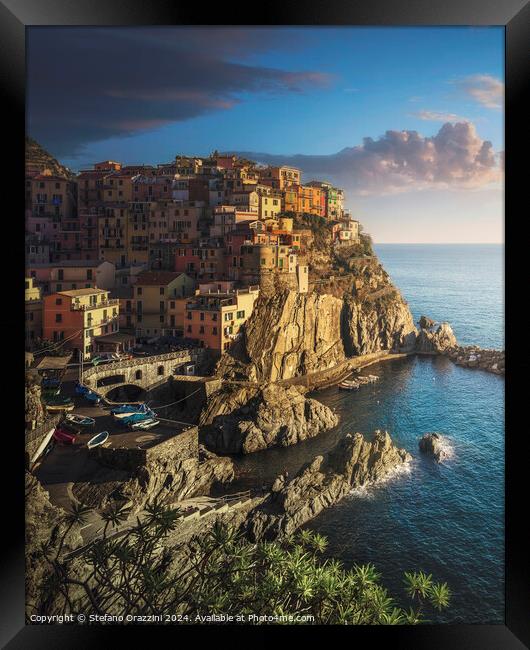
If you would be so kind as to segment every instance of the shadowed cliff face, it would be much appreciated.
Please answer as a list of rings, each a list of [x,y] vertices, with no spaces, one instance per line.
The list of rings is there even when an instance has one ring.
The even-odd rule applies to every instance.
[[[252,315],[247,322],[239,356],[246,361],[245,375],[255,381],[277,381],[332,368],[348,358],[384,350],[409,351],[414,348],[417,332],[409,309],[399,292],[390,282],[388,275],[376,260],[368,260],[339,281],[320,283],[315,290],[307,294],[286,290],[270,296],[262,295],[258,300]],[[232,362],[227,355],[218,368],[221,374],[228,371]]]

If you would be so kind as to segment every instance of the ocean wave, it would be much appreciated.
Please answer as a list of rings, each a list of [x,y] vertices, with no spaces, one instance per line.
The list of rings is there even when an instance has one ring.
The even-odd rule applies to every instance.
[[[381,486],[389,483],[402,477],[411,475],[413,471],[414,459],[405,462],[394,467],[387,472],[387,474],[376,481],[372,481],[361,486],[352,488],[348,494],[348,496],[358,497],[370,499],[374,497],[374,490]]]

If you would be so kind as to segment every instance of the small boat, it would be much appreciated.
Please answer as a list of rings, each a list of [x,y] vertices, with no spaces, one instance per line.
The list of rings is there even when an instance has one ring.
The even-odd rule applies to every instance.
[[[76,425],[83,426],[93,426],[95,423],[95,419],[90,417],[76,414],[66,414],[66,420],[71,423]]]
[[[73,444],[76,439],[76,435],[65,430],[61,428],[56,428],[53,434],[53,437],[55,440],[64,444]]]
[[[62,412],[60,411],[68,412],[72,411],[75,407],[74,403],[69,405],[45,405],[46,410],[49,412]]]
[[[45,400],[47,400],[54,397],[59,396],[61,391],[60,387],[55,388],[51,387],[49,388],[44,388],[42,392],[42,395]]]
[[[128,426],[132,424],[154,418],[154,413],[136,413],[120,419],[120,423],[124,425]]]
[[[53,397],[45,400],[45,406],[46,410],[51,411],[72,411],[75,405],[71,399],[67,397]]]
[[[50,406],[65,405],[73,404],[71,398],[67,397],[51,397],[45,401],[46,405],[46,406]]]
[[[147,430],[152,428],[160,423],[156,418],[149,418],[138,422],[134,422],[128,426],[133,430]]]
[[[85,395],[90,390],[85,386],[77,381],[75,388],[75,390],[76,394],[81,395]]]
[[[56,388],[60,387],[60,380],[55,378],[44,378],[42,381],[42,387],[43,389],[52,388]]]
[[[111,409],[111,414],[117,416],[127,415],[135,413],[148,413],[150,410],[146,404],[122,404],[121,406]]]
[[[99,404],[101,400],[101,397],[96,393],[90,390],[88,390],[84,395],[85,399],[95,404]]]
[[[99,433],[90,439],[87,443],[87,448],[91,449],[100,445],[104,444],[107,440],[109,436],[108,431],[104,431]]]
[[[358,382],[354,381],[345,380],[339,384],[339,389],[344,390],[357,390],[359,387]]]

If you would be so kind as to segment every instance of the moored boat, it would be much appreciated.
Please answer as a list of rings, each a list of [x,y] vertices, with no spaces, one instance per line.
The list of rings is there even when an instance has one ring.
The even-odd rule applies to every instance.
[[[76,439],[76,434],[66,430],[62,428],[56,428],[53,434],[53,438],[57,441],[66,444],[73,444]]]
[[[150,419],[154,418],[154,413],[135,413],[120,419],[119,422],[124,425],[128,426],[134,423],[141,422]]]
[[[96,393],[90,390],[86,390],[88,391],[84,394],[85,399],[95,404],[99,404],[101,400],[101,397]]]
[[[99,433],[90,439],[87,443],[87,447],[90,449],[104,444],[107,440],[110,434],[106,431],[104,431]]]
[[[95,423],[95,419],[90,417],[76,414],[66,414],[66,420],[71,423],[75,425],[84,426],[82,427],[89,426],[93,426]]]
[[[74,406],[73,402],[70,398],[66,397],[52,397],[45,400],[45,406],[46,410],[51,411],[69,411],[73,410]]]
[[[134,422],[128,426],[133,430],[147,430],[152,428],[156,426],[160,423],[156,418],[152,417],[138,422]]]
[[[136,413],[149,413],[150,411],[149,407],[145,404],[122,404],[121,406],[111,409],[111,414],[117,417],[121,417]]]
[[[339,385],[339,389],[346,390],[356,390],[359,388],[359,384],[355,381],[349,380],[343,380]]]
[[[77,382],[75,389],[76,394],[83,395],[85,395],[91,389],[89,389],[85,386],[84,385]]]

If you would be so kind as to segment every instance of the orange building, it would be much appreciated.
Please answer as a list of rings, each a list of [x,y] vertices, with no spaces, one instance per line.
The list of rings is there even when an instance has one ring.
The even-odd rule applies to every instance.
[[[198,294],[186,303],[186,313],[184,321],[184,336],[197,340],[201,346],[215,350],[220,353],[229,349],[235,340],[239,337],[241,327],[250,316],[259,293],[259,288],[253,286],[244,289],[213,292]]]
[[[74,290],[58,292],[44,298],[43,319],[43,339],[58,342],[64,341],[63,347],[83,354],[84,359],[89,359],[93,353],[97,351],[97,337],[119,332],[119,300],[109,298],[109,291],[96,288],[86,288]]]

